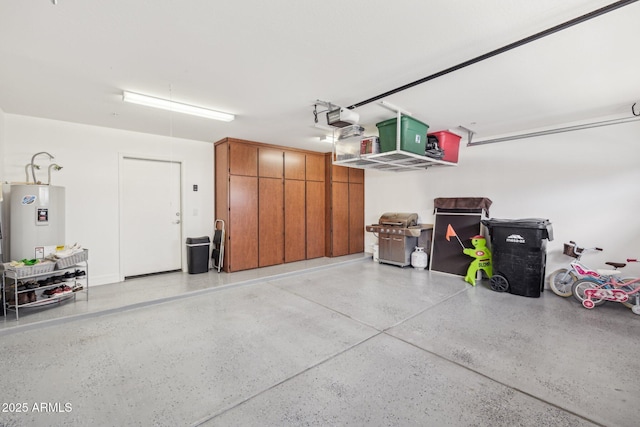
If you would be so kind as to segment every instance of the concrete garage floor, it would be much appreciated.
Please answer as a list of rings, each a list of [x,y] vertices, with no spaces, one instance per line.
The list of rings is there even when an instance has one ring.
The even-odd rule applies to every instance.
[[[129,286],[165,289],[165,282],[187,290],[171,295],[170,291],[154,291],[161,299],[93,311],[80,301],[59,307],[68,315],[28,322],[29,313],[0,331],[1,426],[190,426],[380,425],[487,426],[638,426],[640,394],[640,318],[621,305],[612,303],[588,311],[572,299],[560,298],[548,291],[536,299],[493,292],[482,283],[472,288],[459,277],[373,263],[359,256],[343,262],[237,281],[230,275],[213,273],[191,276],[180,273],[124,282]],[[96,287],[90,302],[109,289],[122,292],[123,284]]]

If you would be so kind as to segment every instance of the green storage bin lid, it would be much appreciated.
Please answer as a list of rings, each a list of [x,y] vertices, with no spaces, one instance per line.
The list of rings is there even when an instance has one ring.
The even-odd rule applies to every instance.
[[[393,117],[393,118],[388,119],[378,123],[376,125],[378,128],[386,126],[393,124],[395,124],[397,117]],[[401,122],[405,121],[407,120],[416,122],[425,126],[428,128],[429,126],[425,123],[421,121],[410,116],[402,115],[401,116]]]

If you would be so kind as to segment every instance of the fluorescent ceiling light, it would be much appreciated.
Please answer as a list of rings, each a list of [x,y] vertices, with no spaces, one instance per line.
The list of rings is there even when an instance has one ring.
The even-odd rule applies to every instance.
[[[320,139],[321,142],[331,143],[333,144],[336,140],[334,136],[330,135],[324,135],[326,136],[321,136]]]
[[[230,122],[236,118],[233,114],[226,113],[194,106],[167,100],[125,91],[123,91],[123,101],[146,106],[172,111],[221,121]]]

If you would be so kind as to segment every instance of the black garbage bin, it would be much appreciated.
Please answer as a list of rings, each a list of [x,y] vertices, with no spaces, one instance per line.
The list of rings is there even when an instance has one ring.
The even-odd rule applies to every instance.
[[[192,238],[186,238],[188,273],[190,274],[207,273],[209,268],[209,252],[210,240],[208,236]]]
[[[537,218],[519,219],[492,219],[482,220],[484,225],[488,227],[491,238],[491,247],[493,259],[493,275],[491,279],[491,289],[498,291],[507,291],[513,294],[528,297],[539,297],[544,288],[544,282],[546,266],[546,247],[547,241],[553,241],[553,232],[551,223],[546,219]]]

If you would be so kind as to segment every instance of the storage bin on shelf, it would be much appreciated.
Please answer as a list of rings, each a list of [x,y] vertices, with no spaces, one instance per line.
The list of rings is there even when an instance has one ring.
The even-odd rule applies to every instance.
[[[364,129],[358,125],[354,125],[352,126],[348,126],[343,128],[338,131],[338,139],[335,146],[336,161],[345,160],[359,157],[361,148],[361,139]]]
[[[53,271],[57,263],[46,261],[41,262],[30,266],[26,266],[14,267],[9,264],[11,263],[5,263],[4,268],[5,270],[14,272],[16,278],[21,278],[34,275],[45,274]]]
[[[342,140],[336,142],[335,147],[336,160],[338,161],[356,158],[360,156],[360,137],[355,137]]]
[[[369,137],[363,137],[360,142],[360,155],[376,154],[380,153],[380,147],[379,138],[375,136],[371,136]]]
[[[433,136],[437,138],[440,149],[444,150],[444,155],[442,158],[443,161],[447,161],[453,163],[458,163],[459,145],[461,136],[448,131],[438,131],[436,132],[428,133],[427,136]]]
[[[424,156],[425,154],[428,125],[412,117],[408,116],[402,115],[400,121],[401,130],[400,135],[400,149],[405,151]],[[376,124],[379,131],[380,149],[382,153],[396,150],[397,122],[397,118],[392,118]]]
[[[83,249],[82,251],[67,257],[59,259],[55,264],[55,268],[58,270],[68,268],[73,266],[81,262],[87,261],[88,257],[88,249]]]

